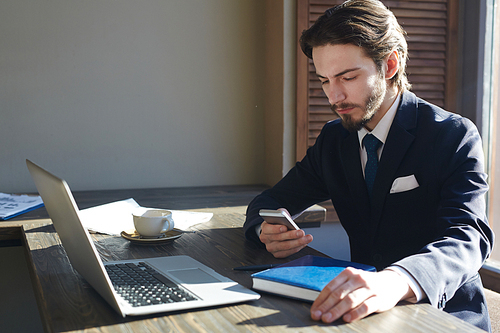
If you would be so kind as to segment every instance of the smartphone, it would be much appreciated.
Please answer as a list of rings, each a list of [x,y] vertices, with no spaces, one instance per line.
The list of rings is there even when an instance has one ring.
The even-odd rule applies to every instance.
[[[300,230],[300,229],[294,221],[290,218],[288,214],[283,211],[279,210],[272,210],[262,209],[259,211],[259,215],[264,218],[267,223],[274,224],[279,224],[284,225],[290,230]]]

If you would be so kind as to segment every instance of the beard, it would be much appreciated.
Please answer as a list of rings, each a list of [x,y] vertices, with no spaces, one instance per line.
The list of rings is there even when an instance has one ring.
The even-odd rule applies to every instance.
[[[376,80],[375,86],[369,95],[365,99],[364,105],[349,103],[344,103],[331,105],[331,110],[341,118],[343,127],[351,132],[359,131],[366,124],[371,120],[378,111],[384,99],[386,92],[386,83],[382,75],[379,75]],[[353,108],[358,107],[364,110],[363,115],[360,120],[356,120],[349,114],[340,114],[336,111],[340,108],[341,109]]]

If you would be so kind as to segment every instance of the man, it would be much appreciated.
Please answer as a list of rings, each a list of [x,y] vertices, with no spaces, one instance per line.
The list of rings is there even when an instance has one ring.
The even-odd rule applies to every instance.
[[[402,300],[413,302],[424,301],[486,330],[490,330],[490,323],[478,270],[489,255],[494,238],[485,215],[485,194],[488,188],[484,171],[481,139],[475,126],[469,121],[418,98],[411,92],[405,74],[407,47],[403,31],[390,11],[378,0],[353,0],[328,10],[312,27],[303,32],[300,43],[304,53],[313,60],[318,78],[333,110],[340,118],[325,125],[314,146],[309,149],[305,157],[278,183],[255,198],[249,205],[244,229],[247,238],[264,244],[275,257],[286,257],[300,250],[313,240],[301,230],[287,231],[285,227],[266,223],[258,214],[259,209],[284,209],[295,215],[315,203],[331,199],[350,241],[351,260],[377,267],[377,273],[347,269],[326,286],[311,307],[311,318],[329,323],[340,318],[348,322],[360,319],[372,313],[388,310]],[[372,143],[364,143],[364,138],[371,134]]]

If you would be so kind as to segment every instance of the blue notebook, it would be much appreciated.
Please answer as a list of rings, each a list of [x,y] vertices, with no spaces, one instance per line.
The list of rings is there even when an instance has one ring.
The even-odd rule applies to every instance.
[[[308,255],[301,258],[267,270],[252,274],[253,282],[253,288],[262,291],[288,297],[300,299],[308,301],[314,301],[324,287],[334,278],[347,267],[352,267],[369,271],[376,271],[375,267],[363,264],[329,258]]]

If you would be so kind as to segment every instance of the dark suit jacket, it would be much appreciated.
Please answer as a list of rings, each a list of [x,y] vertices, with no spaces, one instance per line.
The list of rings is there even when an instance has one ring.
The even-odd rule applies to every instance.
[[[485,329],[489,328],[489,320],[478,270],[489,255],[493,244],[493,236],[485,215],[485,194],[488,189],[484,169],[481,139],[475,125],[467,119],[443,110],[418,98],[412,92],[404,92],[380,159],[371,201],[364,180],[360,159],[358,134],[346,131],[338,119],[325,125],[314,146],[309,149],[306,156],[276,185],[255,198],[249,205],[244,229],[248,239],[259,241],[254,227],[262,222],[257,212],[262,208],[274,209],[285,207],[293,215],[316,203],[331,199],[341,222],[349,237],[352,261],[373,265],[380,270],[390,265],[402,266],[418,281],[431,304]],[[415,175],[419,187],[407,191],[390,193],[393,182],[398,178]]]

